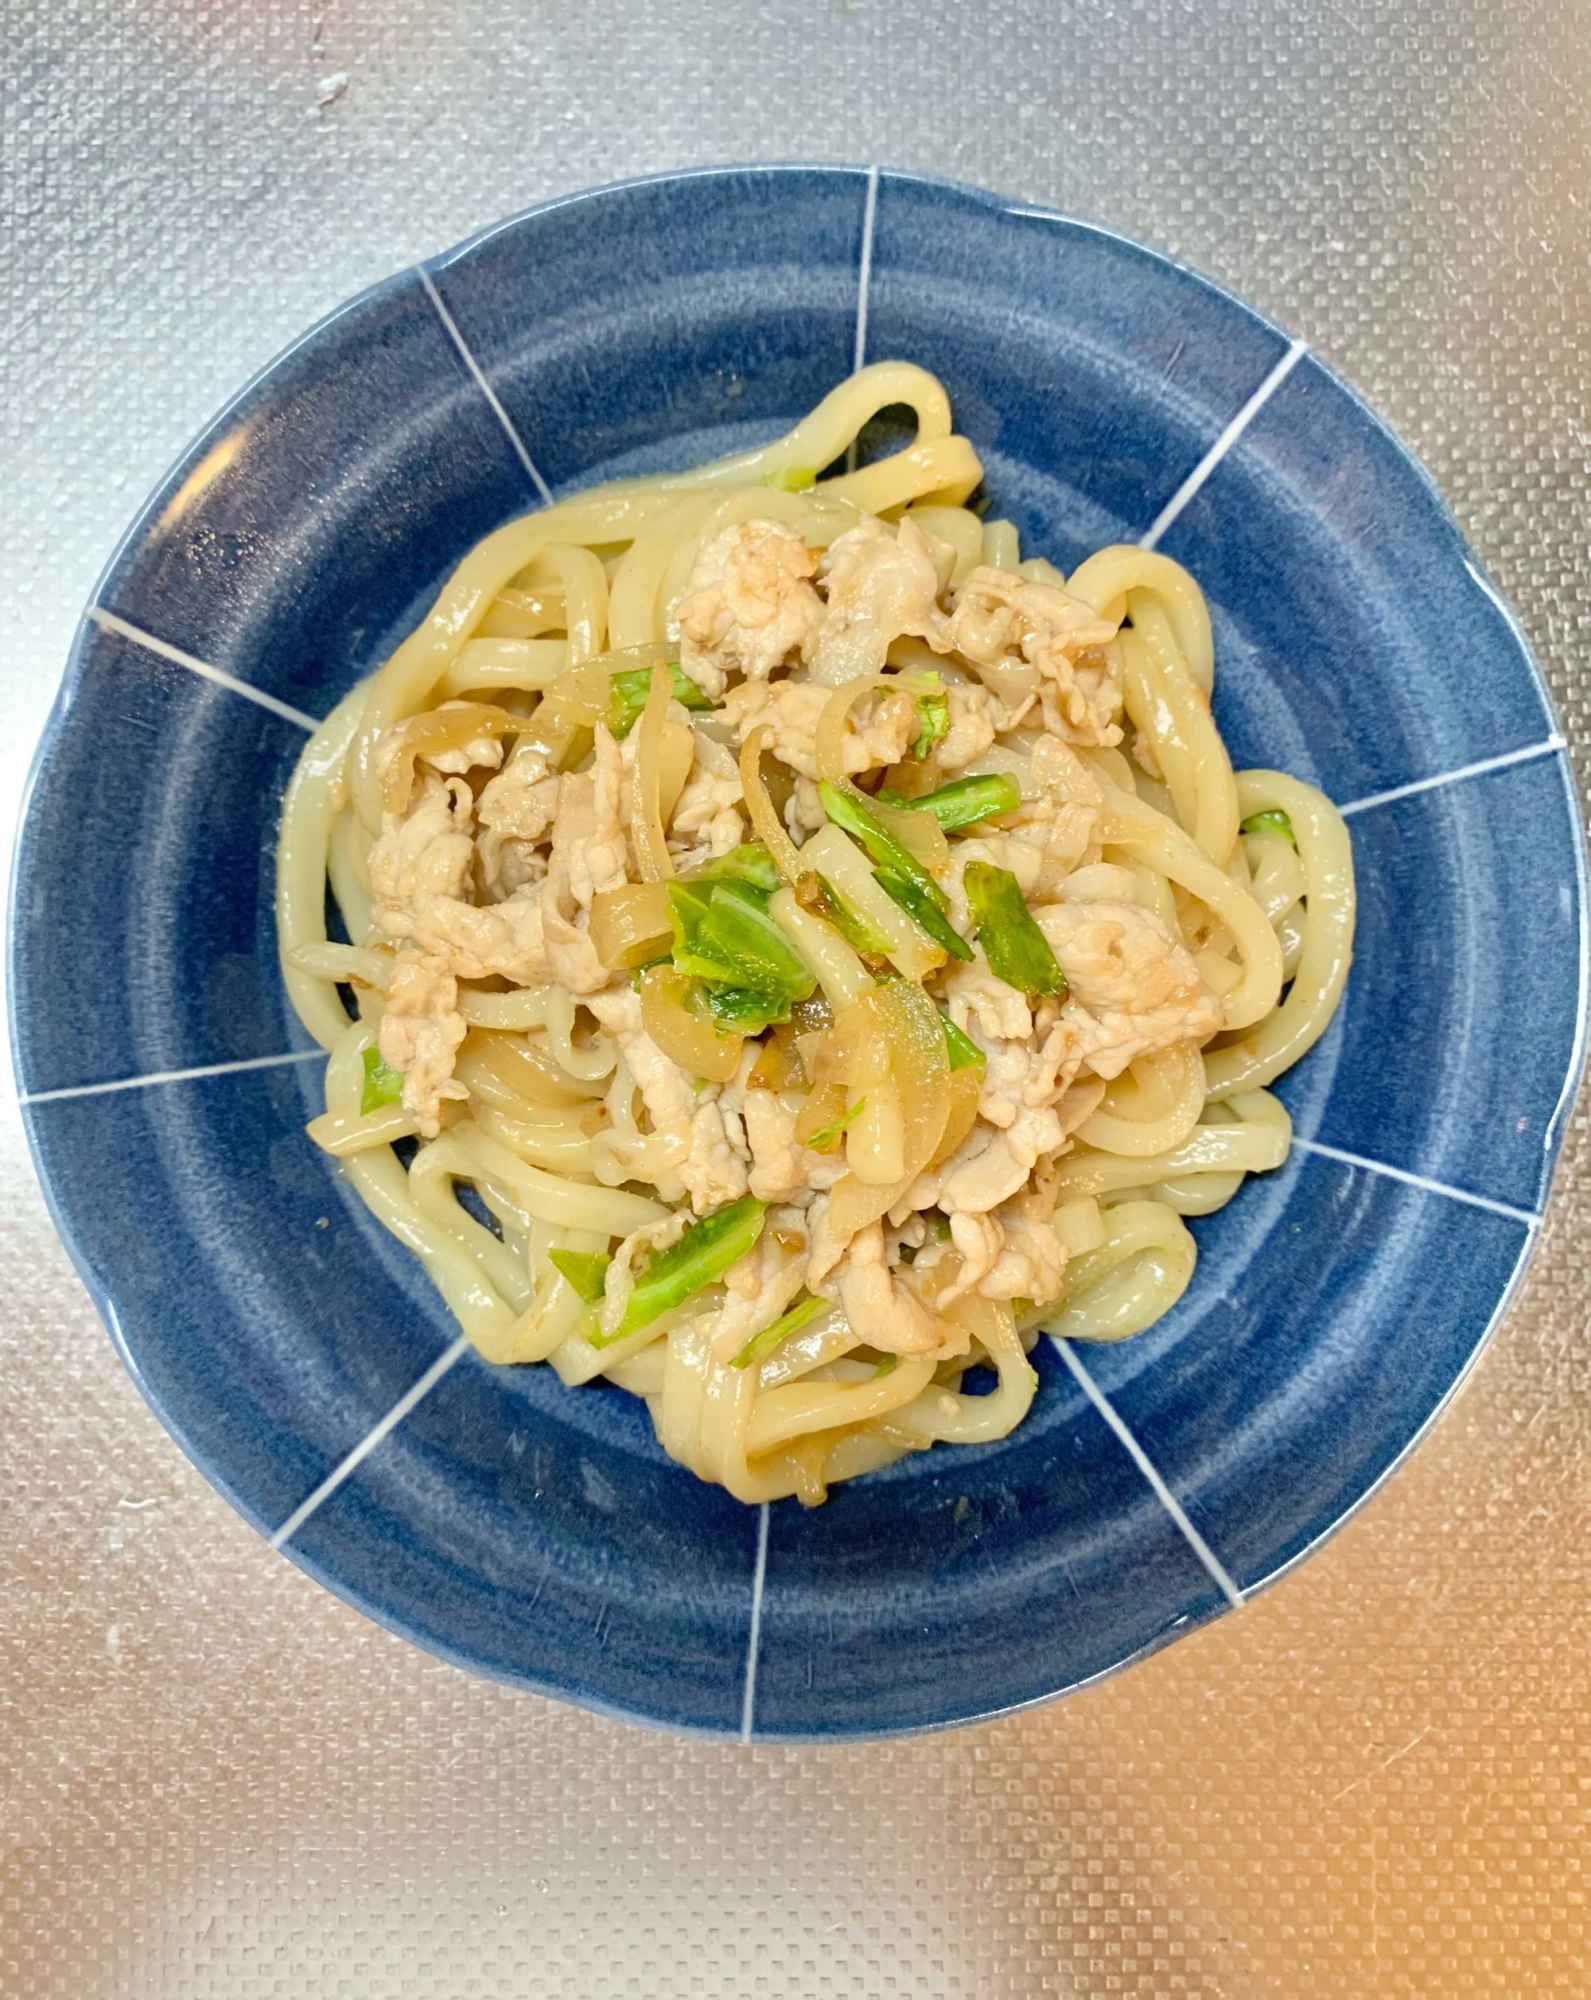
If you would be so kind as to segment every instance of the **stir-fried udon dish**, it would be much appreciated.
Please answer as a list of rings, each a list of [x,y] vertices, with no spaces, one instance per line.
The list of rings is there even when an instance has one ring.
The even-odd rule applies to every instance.
[[[1197,1250],[1187,1225],[1287,1158],[1291,1125],[1269,1085],[1323,1034],[1349,967],[1355,896],[1344,824],[1318,790],[1273,770],[1234,771],[1212,716],[1212,626],[1195,580],[1162,554],[1108,546],[1065,576],[976,498],[983,469],[932,375],[886,362],[853,375],[777,443],[682,474],[602,485],[502,527],[466,554],[419,628],[333,711],[304,751],[282,811],[278,911],[283,974],[302,1021],[328,1051],[324,1112],[308,1128],[378,1219],[416,1254],[474,1346],[493,1364],[549,1363],[572,1392],[601,1381],[643,1397],[664,1450],[744,1501],[822,1500],[829,1486],[919,1450],[1000,1439],[1024,1419],[1038,1382],[1028,1356],[1041,1334],[1110,1341],[1148,1328],[1190,1284]],[[911,445],[857,466],[857,435],[878,412],[904,404],[917,418]]]

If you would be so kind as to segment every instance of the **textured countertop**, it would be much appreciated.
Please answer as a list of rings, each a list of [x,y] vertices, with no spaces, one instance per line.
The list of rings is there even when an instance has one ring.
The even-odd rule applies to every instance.
[[[49,1224],[10,1102],[0,1112],[0,1995],[122,2000],[301,1996],[940,1996],[1514,1996],[1591,1991],[1584,1882],[1591,1771],[1591,1372],[1587,1343],[1591,1138],[1576,1116],[1531,1278],[1471,1384],[1417,1455],[1324,1553],[1244,1609],[1079,1698],[996,1725],[867,1749],[734,1748],[671,1741],[465,1677],[368,1624],[267,1549],[181,1459],[124,1374]],[[1425,460],[1526,627],[1555,689],[1583,779],[1589,766],[1591,14],[1570,4],[1031,0],[611,0],[601,9],[523,0],[0,0],[1,613],[6,830],[81,607],[140,497],[227,393],[313,319],[358,288],[537,198],[641,171],[727,159],[814,157],[932,169],[1110,224],[1211,272],[1310,342],[1372,400]],[[1498,1005],[1530,960],[1497,967]]]

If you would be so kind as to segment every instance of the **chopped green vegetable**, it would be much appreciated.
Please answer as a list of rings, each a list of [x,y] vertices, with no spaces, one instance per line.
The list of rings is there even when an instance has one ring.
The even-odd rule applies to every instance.
[[[733,1359],[730,1365],[742,1369],[763,1361],[787,1338],[828,1306],[829,1301],[819,1296],[810,1296],[799,1301],[765,1329],[753,1336]]]
[[[1067,981],[1046,938],[1030,914],[1016,877],[1009,871],[981,861],[971,861],[965,869],[964,884],[985,956],[995,975],[1022,992],[1061,996],[1067,991]]]
[[[685,948],[691,948],[697,927],[705,920],[716,899],[740,900],[759,910],[765,910],[769,897],[757,884],[733,875],[716,877],[679,876],[667,885],[666,894],[676,938],[676,951],[682,947],[681,928],[683,924]]]
[[[609,684],[609,729],[615,739],[624,739],[644,709],[650,692],[652,673],[650,668],[629,669],[612,675]],[[716,705],[705,690],[674,661],[668,663],[673,698],[690,710],[700,712],[710,710]]]
[[[802,958],[767,912],[767,903],[780,881],[771,857],[759,843],[745,843],[690,875],[670,883],[667,894],[675,940],[673,962],[678,969],[704,982],[701,992],[717,1026],[723,1031],[755,1036],[773,1023],[789,1021],[791,1002],[809,996],[816,983]]]
[[[714,1022],[720,1030],[747,1036],[759,1035],[770,1025],[789,1021],[791,1017],[791,1001],[751,988],[704,984],[701,991]]]
[[[889,832],[873,812],[867,798],[853,786],[842,787],[821,779],[817,789],[828,819],[856,837],[876,866],[915,884],[941,909],[948,907],[948,900],[926,868]]]
[[[986,1065],[987,1057],[984,1051],[948,1017],[942,1016],[950,1068],[951,1072],[974,1065]]]
[[[385,1105],[401,1099],[404,1081],[402,1074],[389,1068],[382,1059],[377,1048],[369,1047],[362,1053],[365,1079],[361,1099],[361,1114],[367,1115]]]
[[[876,1380],[889,1375],[898,1367],[899,1357],[895,1354],[886,1354],[875,1367],[873,1379]]]
[[[1013,811],[1020,805],[1020,793],[1016,779],[1002,773],[962,778],[917,798],[907,799],[892,790],[881,791],[878,796],[884,803],[914,809],[925,809],[932,812],[944,831],[955,831],[995,815]]]
[[[656,1254],[640,1272],[618,1325],[610,1334],[593,1327],[586,1336],[593,1346],[605,1347],[646,1326],[714,1282],[755,1245],[762,1232],[767,1203],[749,1195],[716,1210],[690,1225],[676,1244]]]
[[[1243,834],[1272,833],[1280,834],[1296,847],[1297,843],[1290,818],[1286,812],[1280,809],[1266,809],[1242,821],[1240,830]]]
[[[814,975],[765,908],[767,896],[754,885],[732,876],[709,881],[677,880],[668,885],[667,897],[675,935],[674,963],[680,971],[722,986],[754,989],[781,1003],[807,998],[816,987]]]
[[[970,961],[973,956],[972,950],[956,931],[942,912],[916,884],[884,869],[874,870],[876,880],[885,891],[935,943],[954,958]]]
[[[811,1149],[820,1153],[827,1153],[834,1150],[841,1136],[865,1108],[866,1100],[865,1095],[848,1107],[839,1119],[813,1133],[805,1143]]]
[[[918,696],[916,706],[918,733],[911,746],[911,757],[920,760],[947,734],[949,725],[949,707],[947,694],[941,689],[935,688]]]
[[[781,884],[778,870],[766,847],[758,842],[740,844],[726,854],[693,869],[686,879],[695,882],[728,878],[743,881],[771,896]]]
[[[793,466],[772,471],[763,475],[760,483],[763,487],[788,492],[801,492],[809,489],[816,483],[817,475],[816,470],[809,467]]]
[[[590,1304],[600,1301],[604,1295],[604,1278],[612,1256],[608,1253],[591,1253],[552,1248],[547,1253],[550,1262],[560,1273],[583,1302]]]

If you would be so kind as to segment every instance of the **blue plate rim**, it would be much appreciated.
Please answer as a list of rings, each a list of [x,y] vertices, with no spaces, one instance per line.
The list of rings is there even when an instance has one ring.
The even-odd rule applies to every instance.
[[[1311,363],[1417,478],[1433,529],[1497,609],[1553,730],[1542,753],[1557,760],[1573,843],[1578,965],[1574,1039],[1559,1096],[1546,1128],[1540,1202],[1488,1321],[1443,1396],[1382,1470],[1327,1528],[1241,1592],[1245,1603],[1278,1582],[1337,1535],[1407,1462],[1467,1383],[1516,1298],[1538,1246],[1560,1166],[1565,1123],[1585,1074],[1591,1018],[1591,885],[1584,815],[1562,716],[1519,616],[1469,543],[1433,474],[1391,424],[1328,359],[1213,275],[1108,225],[945,176],[858,162],[792,159],[711,163],[632,176],[554,195],[485,225],[441,251],[391,272],[334,305],[258,367],[181,448],[129,522],[97,577],[74,632],[61,680],[30,761],[19,803],[10,869],[5,965],[8,995],[16,992],[23,830],[35,792],[63,733],[91,644],[107,630],[94,617],[123,566],[204,451],[289,359],[365,305],[444,272],[496,237],[567,208],[648,188],[738,178],[819,175],[856,180],[872,202],[884,180],[960,197],[992,212],[1064,227],[1111,246],[1157,273],[1189,281]],[[208,1455],[196,1449],[157,1400],[127,1343],[114,1300],[95,1276],[47,1173],[32,1107],[57,1094],[22,1095],[23,1026],[16,1006],[8,1006],[8,1038],[17,1101],[32,1161],[52,1223],[136,1389],[192,1466],[267,1543],[273,1532]],[[374,1610],[290,1542],[276,1550],[359,1615],[463,1671],[658,1733],[733,1744],[744,1741],[740,1731],[667,1721],[592,1693],[552,1687],[529,1673],[499,1673],[430,1636],[419,1637],[401,1618]],[[884,1741],[988,1723],[1050,1704],[1097,1685],[1222,1616],[1229,1607],[1218,1602],[1209,1612],[1180,1619],[1116,1662],[1064,1687],[1008,1705],[896,1727],[758,1733],[756,1740],[789,1744]]]

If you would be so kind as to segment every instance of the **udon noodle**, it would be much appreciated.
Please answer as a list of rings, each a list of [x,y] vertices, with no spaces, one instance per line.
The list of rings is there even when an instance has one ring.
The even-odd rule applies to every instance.
[[[744,1501],[823,1499],[828,1486],[929,1446],[1000,1439],[1030,1407],[1038,1334],[1113,1341],[1147,1328],[1183,1294],[1197,1254],[1185,1217],[1208,1214],[1289,1154],[1290,1120],[1268,1086],[1322,1035],[1344,985],[1355,912],[1345,827],[1318,790],[1273,770],[1234,772],[1212,716],[1212,627],[1197,584],[1166,556],[1119,545],[1065,575],[970,505],[982,468],[931,374],[893,361],[859,371],[782,439],[685,474],[602,485],[506,525],[469,551],[414,634],[337,706],[308,744],[284,802],[278,863],[281,966],[298,1015],[327,1050],[325,1112],[308,1127],[379,1221],[415,1253],[480,1354],[500,1365],[548,1362],[571,1389],[602,1379],[644,1398],[664,1449]],[[847,455],[870,418],[904,404],[917,418],[910,446],[846,472]]]

